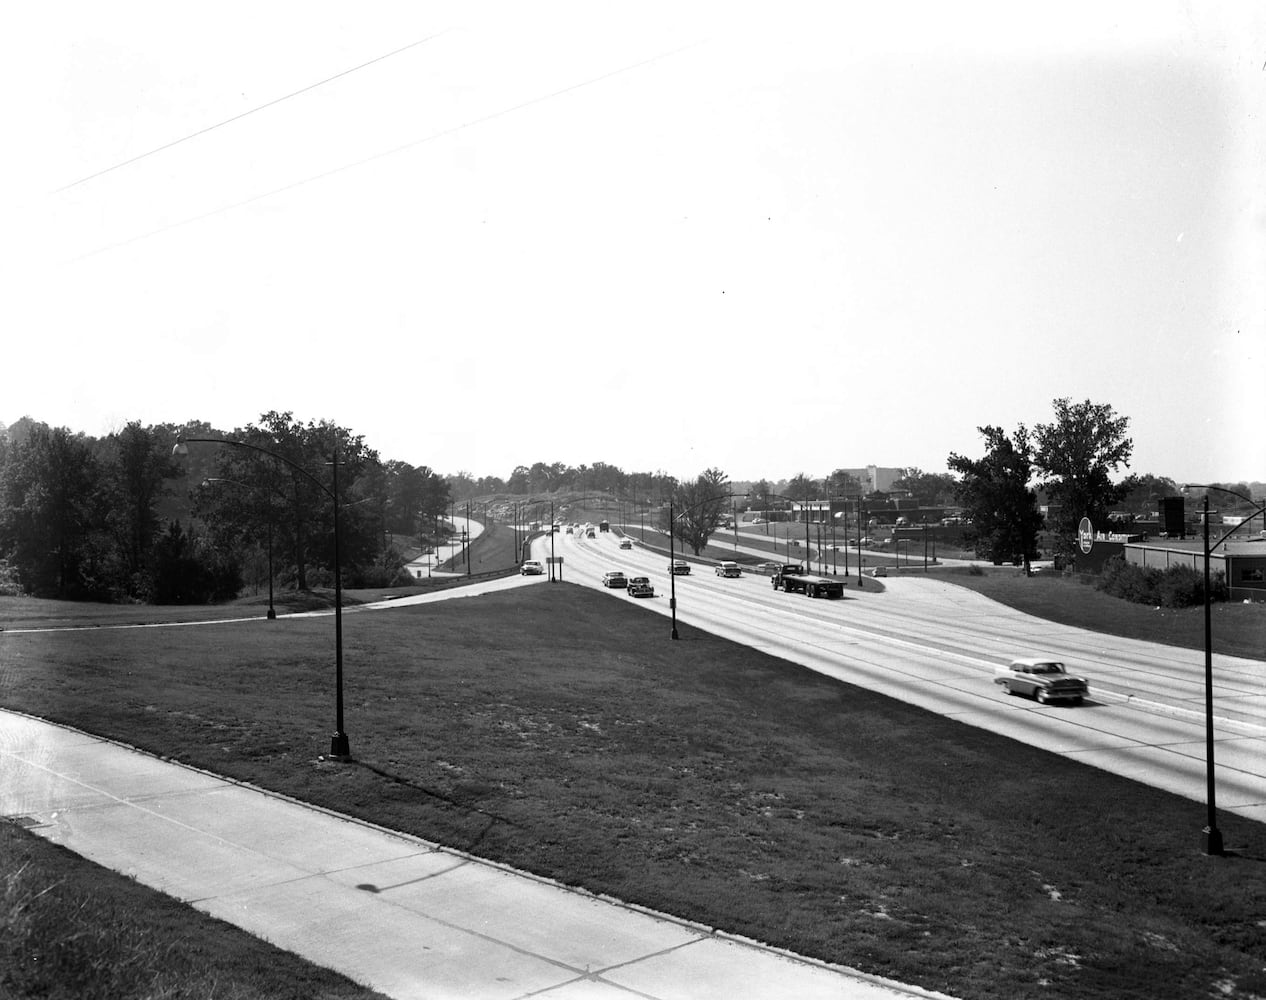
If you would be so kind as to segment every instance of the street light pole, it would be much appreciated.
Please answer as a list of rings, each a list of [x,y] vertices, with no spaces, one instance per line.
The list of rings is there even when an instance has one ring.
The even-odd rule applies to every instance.
[[[671,634],[671,639],[676,640],[680,639],[677,625],[676,610],[675,581],[676,576],[675,567],[675,550],[674,543],[676,518],[684,515],[703,504],[737,496],[746,496],[746,494],[728,494],[719,496],[709,497],[692,504],[682,511],[680,515],[675,514],[671,495],[669,501],[669,513],[668,530],[670,541],[670,610],[672,623]]]
[[[676,640],[680,639],[676,620],[675,573],[675,551],[674,546],[675,524],[674,509],[671,497],[669,503],[669,514],[668,529],[670,540],[670,609],[672,625],[671,630],[671,639]]]
[[[858,546],[858,559],[857,582],[859,588],[862,588],[864,584],[863,569],[863,526],[862,503],[860,495],[857,501]]]
[[[176,457],[185,457],[188,453],[187,443],[215,443],[257,452],[283,463],[309,480],[331,500],[333,508],[336,660],[336,731],[331,738],[331,758],[341,760],[350,760],[350,743],[344,728],[343,694],[342,602],[340,528],[340,506],[338,496],[338,441],[336,432],[332,455],[332,490],[328,488],[309,471],[281,455],[259,446],[226,438],[187,437],[178,439],[171,454]]]
[[[1187,483],[1182,486],[1183,493],[1194,487],[1204,489],[1202,516],[1203,526],[1204,628],[1205,711],[1206,721],[1206,772],[1207,794],[1207,824],[1202,833],[1203,848],[1206,855],[1221,855],[1223,851],[1223,838],[1216,824],[1216,800],[1214,746],[1211,601],[1211,550],[1226,541],[1236,530],[1239,525],[1234,525],[1211,545],[1209,538],[1210,513],[1208,491],[1215,489],[1253,504],[1252,498],[1220,486]],[[1254,515],[1266,511],[1266,504],[1254,510]]]
[[[1203,832],[1204,852],[1208,855],[1221,855],[1223,851],[1223,840],[1216,824],[1216,792],[1215,783],[1212,669],[1211,592],[1209,525],[1209,498],[1207,490],[1203,499],[1203,561],[1204,583],[1204,652],[1205,686],[1207,811],[1207,825]]]
[[[344,727],[343,669],[340,521],[340,506],[338,500],[338,443],[336,435],[332,452],[333,514],[335,593],[336,610],[335,619],[336,641],[336,730],[331,739],[331,755],[337,759],[348,759],[350,755],[350,743]]]

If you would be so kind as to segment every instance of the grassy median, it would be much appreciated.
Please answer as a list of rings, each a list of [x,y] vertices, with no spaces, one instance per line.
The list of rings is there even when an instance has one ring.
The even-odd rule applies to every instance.
[[[681,643],[668,641],[663,619],[634,603],[570,584],[545,584],[480,598],[345,616],[346,719],[354,763],[324,761],[333,721],[332,621],[328,618],[161,629],[9,634],[0,638],[4,666],[0,702],[483,856],[810,955],[965,998],[1266,996],[1266,827],[1226,814],[1220,821],[1230,854],[1213,860],[1197,850],[1204,807],[848,685],[684,626]]]

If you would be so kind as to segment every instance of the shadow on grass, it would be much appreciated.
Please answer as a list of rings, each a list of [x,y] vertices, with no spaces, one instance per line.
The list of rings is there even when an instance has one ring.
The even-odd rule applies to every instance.
[[[473,803],[470,797],[450,794],[367,761],[353,758],[345,763],[361,768],[395,785],[413,790],[465,816],[479,816],[484,823],[466,843],[454,843],[449,845],[473,854],[495,825],[500,824],[522,831],[523,826],[504,816],[481,808]],[[479,788],[473,790],[476,797],[482,797],[489,789]]]

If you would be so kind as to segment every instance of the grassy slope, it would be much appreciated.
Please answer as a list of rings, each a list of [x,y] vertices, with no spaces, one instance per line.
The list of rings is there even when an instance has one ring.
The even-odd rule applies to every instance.
[[[1105,633],[1196,649],[1204,649],[1204,607],[1173,609],[1136,604],[1106,595],[1074,577],[1042,574],[1029,578],[1012,569],[976,575],[954,570],[943,578],[1034,616]],[[1266,605],[1224,602],[1212,605],[1212,633],[1214,652],[1266,660]]]
[[[481,599],[346,617],[347,719],[356,764],[325,763],[332,704],[329,619],[208,626],[194,645],[187,630],[131,630],[4,637],[4,703],[546,875],[814,955],[966,997],[1190,997],[1210,994],[1222,982],[1232,997],[1266,993],[1260,901],[1266,894],[1266,832],[1232,815],[1220,821],[1233,856],[1213,861],[1197,852],[1203,807],[837,682],[685,627],[682,643],[665,642],[659,619],[632,602],[571,585],[545,585]]]

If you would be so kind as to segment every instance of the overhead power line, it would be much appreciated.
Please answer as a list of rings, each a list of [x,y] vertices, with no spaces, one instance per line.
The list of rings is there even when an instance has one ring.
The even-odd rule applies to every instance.
[[[659,54],[519,103],[392,148],[241,200],[90,251],[73,258],[72,262],[81,261],[161,234],[265,199],[405,151],[561,96],[645,66],[694,47],[696,42]]]
[[[446,29],[433,35],[415,41],[340,72],[217,123],[208,126],[66,184],[52,192],[58,194],[124,167],[262,111],[416,47],[445,34],[450,29]]]

